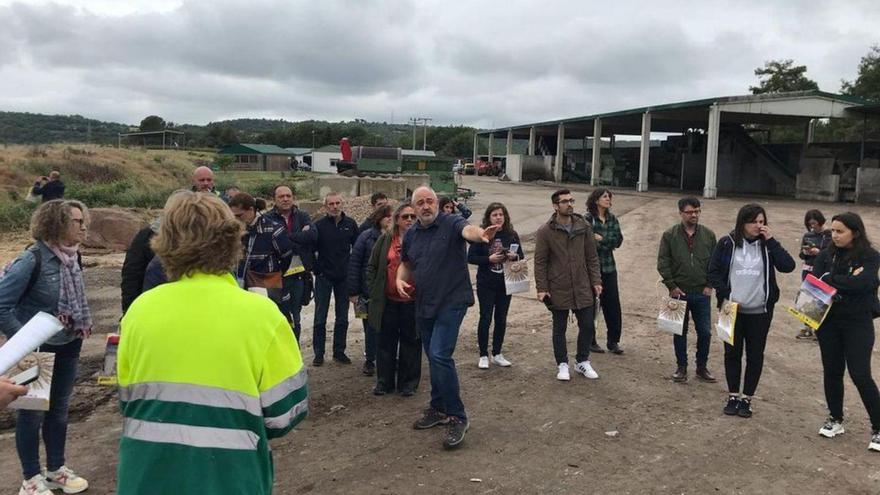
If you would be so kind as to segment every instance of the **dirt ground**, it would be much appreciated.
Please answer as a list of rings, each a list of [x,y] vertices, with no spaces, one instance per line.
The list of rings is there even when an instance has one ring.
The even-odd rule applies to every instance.
[[[847,434],[831,441],[816,434],[825,416],[818,345],[794,339],[798,326],[785,310],[799,283],[798,273],[779,276],[782,293],[767,345],[764,371],[751,420],[724,416],[723,345],[714,339],[709,364],[720,383],[673,383],[670,378],[675,366],[671,337],[655,329],[657,294],[656,250],[661,231],[678,221],[675,193],[655,192],[640,194],[622,190],[615,193],[613,210],[619,215],[625,240],[617,255],[624,312],[623,356],[595,355],[591,359],[601,378],[593,381],[575,375],[570,382],[556,382],[550,335],[550,314],[531,294],[514,296],[503,353],[515,364],[510,368],[477,369],[476,306],[467,313],[455,355],[471,426],[464,447],[451,453],[441,450],[441,430],[415,431],[411,426],[430,397],[426,362],[420,391],[413,398],[371,396],[373,380],[360,374],[363,335],[360,321],[351,322],[347,350],[356,363],[348,367],[333,363],[310,370],[311,417],[288,436],[273,442],[277,493],[688,493],[880,493],[880,455],[866,451],[871,426],[853,385],[846,381]],[[68,463],[90,481],[92,494],[114,492],[117,444],[122,425],[113,392],[90,385],[102,350],[101,334],[89,340],[68,441]],[[516,185],[467,176],[464,184],[480,192],[471,202],[476,223],[490,201],[505,202],[530,257],[534,230],[549,217],[551,185]],[[732,229],[737,208],[752,199],[765,205],[775,235],[791,253],[799,246],[804,211],[814,205],[804,202],[748,198],[726,198],[704,202],[702,221],[720,235]],[[121,255],[86,257],[97,265],[88,270],[87,284],[102,333],[113,329],[119,314],[118,276]],[[0,468],[5,492],[12,493],[20,479],[13,432],[0,418]],[[820,204],[827,216],[848,208],[861,213],[874,237],[880,240],[880,208]],[[311,363],[312,304],[304,310],[303,357]],[[4,237],[0,258],[17,251],[26,239]],[[581,212],[588,189],[573,188]],[[573,351],[576,332],[570,323],[569,348]],[[604,323],[599,326],[599,342],[604,342]],[[690,353],[696,352],[691,328]]]

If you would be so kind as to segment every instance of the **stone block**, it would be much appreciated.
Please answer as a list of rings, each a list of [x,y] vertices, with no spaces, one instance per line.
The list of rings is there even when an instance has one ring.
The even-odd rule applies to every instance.
[[[820,201],[837,202],[839,199],[839,193],[840,175],[830,175],[824,176],[807,173],[802,173],[797,175],[795,197],[798,199]]]
[[[856,189],[855,198],[857,203],[872,204],[876,205],[880,203],[880,168],[870,168],[860,167],[857,172]]]
[[[405,196],[407,199],[416,188],[423,186],[431,186],[431,180],[429,174],[401,174],[400,178],[404,180],[406,192]]]
[[[360,178],[359,189],[359,195],[364,196],[370,196],[375,193],[384,193],[388,198],[395,199],[404,199],[407,195],[406,181],[398,177],[364,177]]]
[[[355,177],[347,177],[335,175],[328,175],[313,178],[313,196],[314,198],[323,200],[324,196],[331,192],[336,192],[348,199],[359,196],[359,179]]]

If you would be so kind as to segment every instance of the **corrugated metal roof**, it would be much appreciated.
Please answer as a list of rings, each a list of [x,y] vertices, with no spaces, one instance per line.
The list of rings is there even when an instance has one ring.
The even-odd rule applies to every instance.
[[[341,152],[340,147],[339,145],[328,145],[321,147],[314,150],[312,151],[323,152]]]
[[[862,106],[872,105],[870,101],[854,96],[830,93],[817,90],[802,91],[779,93],[772,93],[753,95],[725,96],[649,106],[583,116],[559,119],[533,123],[502,127],[479,132],[478,136],[510,130],[520,130],[532,127],[548,127],[566,123],[590,121],[600,118],[608,118],[643,114],[647,112],[658,112],[674,110],[706,108],[714,104],[755,102],[775,100],[806,98],[812,97],[831,99]]]
[[[294,154],[299,155],[304,155],[309,153],[313,150],[310,148],[304,148],[293,147],[289,148],[283,148],[287,151]]]
[[[400,153],[404,156],[427,157],[436,157],[436,153],[434,151],[426,150],[412,150],[402,149]]]
[[[240,144],[230,145],[225,147],[220,150],[219,153],[224,154],[245,154],[252,153],[270,155],[283,155],[288,156],[293,154],[293,153],[275,145],[260,144],[238,143]]]

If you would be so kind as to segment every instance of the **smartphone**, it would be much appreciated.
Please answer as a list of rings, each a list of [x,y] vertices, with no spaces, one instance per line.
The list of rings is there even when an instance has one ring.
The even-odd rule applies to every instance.
[[[552,302],[550,297],[549,296],[545,296],[545,297],[542,302],[543,302],[548,309],[552,309],[553,302]]]
[[[39,378],[40,371],[39,366],[34,366],[24,371],[11,378],[14,384],[22,386],[27,385],[35,381]]]

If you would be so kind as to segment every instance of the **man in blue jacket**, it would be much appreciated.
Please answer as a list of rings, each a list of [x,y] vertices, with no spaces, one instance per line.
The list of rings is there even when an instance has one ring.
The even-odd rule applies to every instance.
[[[324,203],[327,215],[312,224],[308,230],[295,236],[295,241],[306,246],[316,254],[315,268],[315,310],[313,330],[313,345],[314,353],[313,366],[321,366],[324,362],[327,319],[331,293],[334,297],[335,309],[335,316],[333,342],[333,359],[342,364],[350,364],[352,360],[345,354],[348,324],[349,299],[346,284],[347,271],[351,249],[359,235],[357,222],[343,213],[343,199],[339,193],[331,192],[325,196]]]

